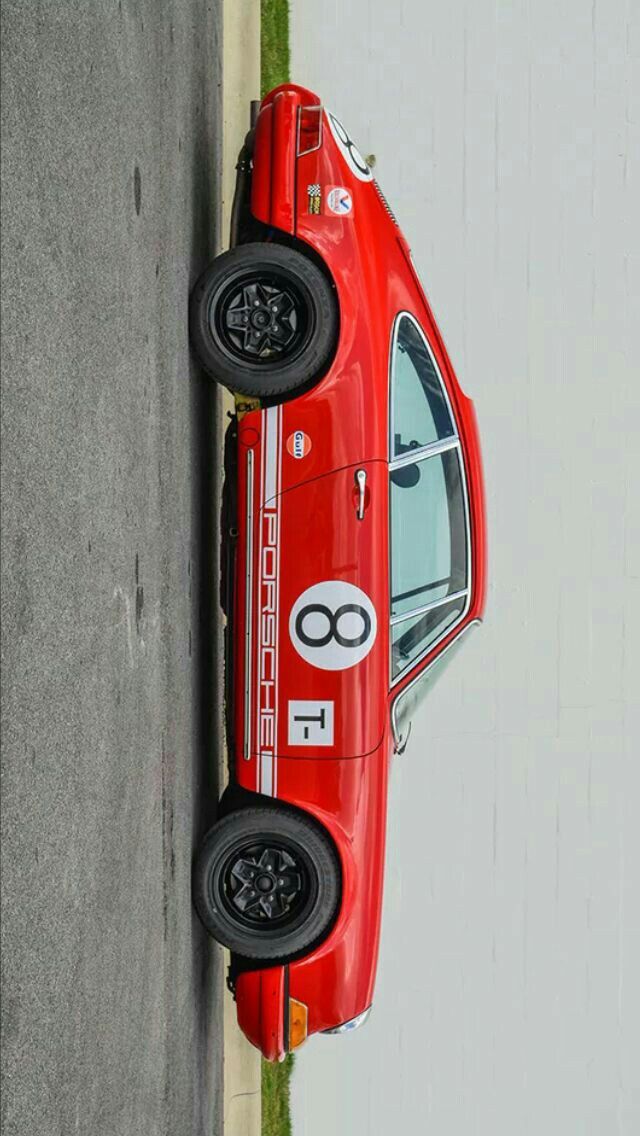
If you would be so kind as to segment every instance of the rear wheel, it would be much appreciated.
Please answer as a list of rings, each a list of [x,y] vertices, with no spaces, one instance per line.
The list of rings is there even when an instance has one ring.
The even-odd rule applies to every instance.
[[[318,825],[304,817],[281,808],[260,806],[248,808],[225,816],[207,834],[194,865],[193,893],[195,906],[207,931],[232,951],[249,958],[286,961],[303,953],[326,935],[336,915],[340,892],[340,868],[331,841]]]
[[[335,349],[338,331],[338,316],[335,295],[331,285],[317,266],[300,252],[282,245],[255,243],[236,247],[218,257],[205,271],[196,284],[191,297],[190,322],[192,343],[202,365],[216,380],[233,390],[254,397],[278,397],[308,386],[323,374]]]

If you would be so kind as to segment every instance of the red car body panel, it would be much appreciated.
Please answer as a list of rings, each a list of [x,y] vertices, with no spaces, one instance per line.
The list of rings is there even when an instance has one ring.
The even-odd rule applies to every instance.
[[[267,1060],[280,1061],[287,1051],[287,1043],[285,1039],[285,975],[283,966],[247,972],[239,975],[236,985],[236,996],[239,1024],[248,1039],[259,1049]]]
[[[289,994],[309,1006],[309,1034],[348,1022],[371,1005],[379,941],[384,867],[387,783],[390,748],[388,735],[382,745],[367,757],[350,761],[339,760],[320,763],[314,759],[281,761],[279,797],[297,805],[304,799],[306,809],[326,826],[339,850],[342,864],[343,891],[340,912],[329,937],[310,955],[289,965]]]
[[[403,238],[375,182],[359,175],[323,111],[321,147],[297,157],[299,108],[320,104],[317,95],[290,84],[265,97],[256,124],[250,209],[259,220],[304,242],[332,277],[339,303],[340,333],[335,356],[324,378],[312,389],[279,407],[250,411],[241,419],[238,435],[238,533],[234,595],[234,754],[237,781],[246,789],[277,798],[313,815],[331,833],[341,862],[343,891],[339,913],[327,940],[307,956],[290,964],[241,974],[235,984],[239,1024],[268,1059],[281,1059],[286,1051],[287,996],[308,1006],[308,1033],[334,1028],[362,1013],[371,1004],[378,952],[383,880],[388,766],[393,750],[389,708],[398,693],[471,622],[482,617],[486,585],[484,494],[477,426],[473,407],[459,386]],[[415,316],[429,342],[454,411],[466,475],[471,539],[472,591],[463,621],[392,688],[390,679],[389,590],[389,365],[393,324],[401,311]],[[296,636],[308,626],[295,620],[305,593],[326,581],[343,589],[347,604],[357,594],[368,598],[373,644],[354,666],[331,657],[326,666],[310,665]],[[301,740],[306,728],[291,702],[333,704],[332,738],[314,746]],[[361,468],[367,472],[364,518],[357,520],[358,494],[354,473]],[[327,206],[332,186],[351,207],[341,216]]]

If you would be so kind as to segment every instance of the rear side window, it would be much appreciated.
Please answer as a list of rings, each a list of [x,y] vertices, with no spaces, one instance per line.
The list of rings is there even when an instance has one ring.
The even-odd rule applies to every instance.
[[[392,358],[391,451],[392,460],[414,449],[419,449],[438,441],[454,436],[455,430],[448,403],[438,371],[426,341],[413,319],[408,316],[401,316],[397,323]]]

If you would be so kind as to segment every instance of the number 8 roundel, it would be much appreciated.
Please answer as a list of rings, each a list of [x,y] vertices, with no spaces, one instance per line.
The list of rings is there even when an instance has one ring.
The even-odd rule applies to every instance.
[[[366,161],[342,124],[332,113],[327,110],[327,119],[333,136],[351,172],[361,181],[371,181],[373,177],[371,170]]]
[[[289,633],[295,649],[305,661],[323,670],[344,670],[362,661],[370,651],[377,635],[377,619],[375,609],[368,595],[355,585],[343,581],[327,580],[313,585],[300,595],[292,608],[289,620]]]

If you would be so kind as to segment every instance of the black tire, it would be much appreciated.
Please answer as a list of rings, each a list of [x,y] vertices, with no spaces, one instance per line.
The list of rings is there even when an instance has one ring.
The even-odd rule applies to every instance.
[[[237,954],[252,959],[287,961],[302,954],[325,937],[335,918],[339,904],[341,880],[339,863],[331,840],[313,820],[278,807],[255,806],[233,812],[217,822],[205,838],[196,858],[193,875],[193,898],[196,909],[207,931],[221,943]]]
[[[257,398],[271,398],[286,395],[310,385],[324,373],[335,350],[338,333],[338,311],[334,290],[320,269],[302,253],[288,247],[269,243],[252,243],[236,247],[216,258],[198,280],[192,292],[190,308],[190,329],[192,345],[204,369],[216,380],[233,391]]]

